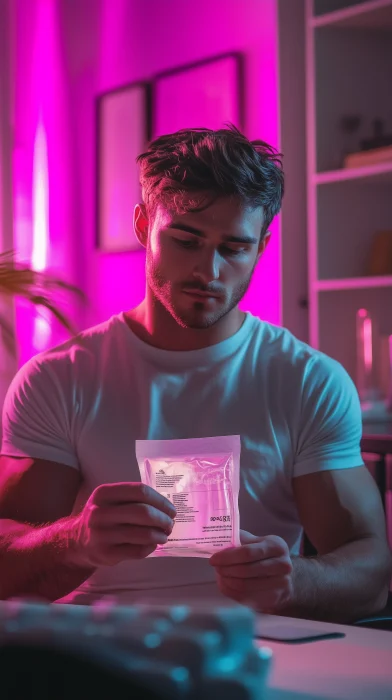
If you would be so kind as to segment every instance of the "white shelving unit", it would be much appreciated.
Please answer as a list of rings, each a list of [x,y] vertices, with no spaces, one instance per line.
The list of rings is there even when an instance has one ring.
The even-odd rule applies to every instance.
[[[337,170],[322,172],[318,172],[314,173],[313,184],[318,185],[355,180],[361,180],[365,183],[375,184],[392,183],[392,163],[383,163],[378,165],[366,166],[359,168],[341,168]]]
[[[334,291],[350,289],[368,289],[386,287],[392,287],[392,276],[378,276],[374,277],[368,276],[370,277],[358,277],[339,279],[317,280],[315,284],[317,291]]]
[[[376,277],[367,275],[370,252],[374,234],[379,231],[392,230],[392,162],[352,169],[343,168],[344,153],[359,149],[360,141],[372,135],[372,121],[382,118],[387,132],[392,134],[392,0],[306,0],[306,51],[308,218],[308,259],[310,344],[340,361],[355,381],[356,377],[356,311],[361,308],[369,309],[379,335],[392,335],[392,275]],[[340,127],[342,117],[362,117],[357,133],[347,136]],[[376,336],[373,350],[375,365],[377,360]],[[381,382],[381,373],[375,379]]]

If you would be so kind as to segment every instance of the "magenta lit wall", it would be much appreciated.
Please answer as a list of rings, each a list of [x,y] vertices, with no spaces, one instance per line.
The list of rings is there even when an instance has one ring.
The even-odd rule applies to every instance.
[[[225,52],[240,51],[245,57],[246,103],[246,133],[249,138],[262,138],[277,146],[279,141],[277,0],[199,0],[191,12],[191,3],[180,0],[150,0],[143,2],[136,0],[15,0],[15,83],[16,87],[15,126],[17,145],[15,152],[15,193],[17,216],[17,242],[26,255],[31,255],[33,237],[33,203],[32,174],[38,124],[42,125],[47,147],[49,205],[48,224],[48,265],[62,270],[64,276],[82,286],[90,299],[90,305],[82,317],[75,312],[83,326],[92,325],[125,308],[138,304],[144,293],[144,253],[105,254],[95,249],[95,176],[95,99],[97,94],[123,84],[152,78],[158,72]],[[272,240],[243,303],[244,308],[274,323],[280,323],[280,255],[279,222],[275,222]],[[28,324],[24,317],[22,337],[23,359],[34,351],[30,342],[32,318]],[[52,337],[48,341],[51,345],[58,337]]]
[[[69,116],[68,76],[65,71],[61,37],[62,30],[56,2],[45,0],[16,0],[11,6],[13,10],[14,128],[15,137],[13,154],[14,242],[20,261],[30,261],[37,270],[48,270],[70,282],[79,284],[77,240],[78,236],[75,206],[72,157],[73,153],[73,138]],[[21,364],[38,351],[62,341],[67,335],[56,323],[48,323],[44,314],[37,314],[30,306],[19,304],[17,308],[17,326]],[[65,307],[68,315],[76,324],[82,320],[80,310],[73,305]]]

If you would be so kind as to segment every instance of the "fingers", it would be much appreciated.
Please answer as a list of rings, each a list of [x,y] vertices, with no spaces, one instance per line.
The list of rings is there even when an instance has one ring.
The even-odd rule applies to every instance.
[[[290,598],[292,594],[292,576],[293,566],[287,544],[282,538],[274,535],[257,538],[249,533],[241,532],[242,546],[234,548],[222,550],[211,557],[210,562],[216,569],[218,585],[222,593],[237,602],[251,606],[258,610],[275,609]]]
[[[277,537],[264,537],[253,543],[219,551],[210,558],[211,565],[216,566],[231,566],[241,564],[246,564],[258,561],[264,559],[279,557],[287,553],[287,546],[284,541]]]
[[[111,484],[103,484],[95,489],[92,500],[97,505],[116,505],[134,503],[143,503],[151,506],[165,513],[171,518],[175,517],[176,513],[175,509],[171,502],[155,490],[145,484],[138,482],[122,482]]]
[[[237,578],[244,579],[261,578],[287,575],[291,573],[293,568],[291,560],[286,557],[279,557],[253,562],[246,564],[241,564],[230,566],[216,567],[217,574],[229,578]]]
[[[247,531],[240,529],[240,540],[242,545],[249,544],[256,542],[260,542],[262,538],[258,536],[256,536],[252,534]]]
[[[90,513],[90,526],[97,528],[107,528],[120,525],[130,525],[146,527],[159,528],[169,534],[171,533],[175,522],[167,515],[153,506],[142,503],[127,504],[107,506],[92,506]]]
[[[153,553],[157,546],[166,544],[174,525],[173,519],[176,514],[174,506],[159,493],[145,484],[125,482],[127,483],[105,484],[97,487],[91,495],[83,509],[75,521],[75,561],[85,563],[89,566],[112,565],[128,559],[141,559]]]

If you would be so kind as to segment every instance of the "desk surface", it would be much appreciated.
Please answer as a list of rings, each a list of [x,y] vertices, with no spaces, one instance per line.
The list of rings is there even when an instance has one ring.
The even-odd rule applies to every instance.
[[[316,630],[344,632],[346,636],[342,638],[295,644],[291,644],[258,640],[258,645],[269,647],[273,652],[273,664],[265,700],[392,700],[392,632],[288,618],[260,615],[257,621],[257,630],[262,633],[263,619],[278,626],[288,624],[299,629],[312,627]]]

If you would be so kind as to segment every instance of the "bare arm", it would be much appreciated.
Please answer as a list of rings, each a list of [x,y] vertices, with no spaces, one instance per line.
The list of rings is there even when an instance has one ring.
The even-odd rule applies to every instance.
[[[71,531],[75,519],[70,517],[80,483],[80,476],[76,470],[65,465],[45,461],[1,456],[0,464],[0,600],[15,596],[38,596],[53,601],[74,590],[93,573],[95,568],[77,565],[73,559]]]
[[[0,599],[18,596],[38,596],[53,601],[66,596],[91,575],[97,566],[112,566],[124,560],[144,558],[154,551],[157,545],[165,543],[172,529],[175,510],[170,502],[151,488],[140,483],[103,484],[94,490],[80,514],[70,516],[80,483],[77,471],[64,465],[35,460],[2,457],[0,464]]]
[[[387,543],[384,512],[378,490],[366,467],[319,472],[293,479],[293,489],[301,521],[308,536],[318,551],[318,556],[310,558],[293,557],[293,601],[278,612],[285,614],[300,617],[349,622],[377,612],[385,607],[391,575],[391,554]]]
[[[218,551],[209,561],[216,569],[218,585],[224,594],[240,603],[249,605],[262,612],[343,623],[377,612],[385,606],[391,572],[391,557],[385,535],[385,524],[379,494],[371,477],[364,467],[341,470],[320,472],[296,478],[293,487],[302,523],[320,553],[314,558],[291,557],[287,544],[281,537],[273,535],[259,537],[241,530],[241,546]]]
[[[302,389],[301,411],[293,470],[292,489],[301,524],[319,554],[313,558],[291,557],[287,542],[273,533],[262,537],[243,532],[241,536],[242,546],[214,554],[210,561],[216,569],[218,585],[223,593],[239,602],[244,602],[263,612],[330,621],[349,622],[382,610],[386,604],[391,573],[391,554],[388,547],[384,514],[378,489],[366,468],[361,465],[360,442],[362,427],[361,405],[354,384],[344,368],[326,355],[314,354],[309,362]],[[342,469],[333,468],[342,460]]]

